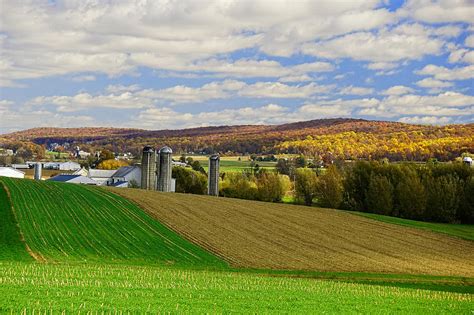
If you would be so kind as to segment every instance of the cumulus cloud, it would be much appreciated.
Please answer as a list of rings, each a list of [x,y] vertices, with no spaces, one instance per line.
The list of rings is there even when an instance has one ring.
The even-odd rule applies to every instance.
[[[403,117],[398,120],[400,122],[414,124],[436,125],[443,125],[452,122],[452,117],[448,117],[426,116],[409,116],[407,117]]]
[[[402,95],[412,93],[415,91],[412,88],[400,85],[396,85],[398,86],[393,86],[381,92],[382,95]]]
[[[443,66],[439,66],[431,64],[429,64],[422,69],[415,72],[416,74],[433,76],[435,79],[440,80],[454,81],[455,80],[466,80],[474,78],[474,65],[467,66],[463,67],[457,67],[450,69]]]
[[[474,9],[474,3],[469,0],[440,0],[436,1],[426,0],[409,0],[404,7],[398,14],[412,17],[417,20],[431,23],[454,22],[461,22],[472,23],[473,18],[472,13]]]
[[[419,59],[426,55],[436,55],[440,54],[445,41],[437,36],[434,29],[417,24],[402,24],[392,29],[385,28],[375,33],[371,32],[356,32],[329,40],[316,43],[307,44],[303,47],[302,51],[307,54],[319,57],[331,59],[340,58],[351,58],[356,60],[371,61],[375,66],[388,65],[401,60],[410,59]]]
[[[342,88],[339,93],[341,94],[350,95],[366,95],[375,93],[373,88],[362,87],[352,86],[349,86]]]
[[[444,81],[437,80],[432,78],[426,78],[417,82],[416,81],[416,85],[426,88],[441,88],[452,87],[453,85],[453,83]]]

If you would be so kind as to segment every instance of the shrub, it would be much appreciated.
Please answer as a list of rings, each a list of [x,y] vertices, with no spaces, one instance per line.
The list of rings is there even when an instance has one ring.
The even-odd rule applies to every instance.
[[[252,176],[247,174],[241,173],[227,173],[221,186],[220,195],[225,197],[245,199],[255,200],[258,196],[257,188],[255,184]]]

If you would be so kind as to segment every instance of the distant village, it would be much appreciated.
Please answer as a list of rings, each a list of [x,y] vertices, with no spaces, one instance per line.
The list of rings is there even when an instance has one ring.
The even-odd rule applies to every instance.
[[[0,176],[19,178],[32,178],[36,180],[45,180],[57,182],[102,186],[109,186],[121,188],[139,188],[169,192],[174,192],[176,188],[176,181],[172,176],[172,167],[176,166],[185,167],[192,167],[185,161],[174,161],[172,157],[172,149],[166,146],[158,150],[150,146],[145,146],[141,157],[135,157],[132,153],[116,154],[110,151],[90,153],[82,150],[77,146],[70,153],[71,160],[63,161],[26,161],[22,163],[6,163],[6,161],[19,161],[15,158],[15,152],[10,149],[0,149],[0,172]],[[218,185],[219,177],[219,155],[211,155],[209,165],[209,194],[217,196],[219,191]],[[99,168],[87,167],[81,162],[91,158],[98,163],[91,163]],[[52,144],[49,149],[54,150],[56,144]],[[114,165],[130,164],[115,168]],[[214,180],[210,180],[213,175]]]

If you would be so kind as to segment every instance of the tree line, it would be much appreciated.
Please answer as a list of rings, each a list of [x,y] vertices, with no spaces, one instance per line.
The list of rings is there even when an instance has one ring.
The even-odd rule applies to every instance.
[[[242,172],[221,173],[220,195],[226,197],[276,202],[281,202],[291,194],[295,203],[340,209],[373,213],[416,220],[453,223],[474,223],[474,169],[462,163],[441,163],[433,162],[422,164],[404,163],[400,164],[374,161],[360,161],[349,163],[333,164],[324,169],[315,166],[300,157],[292,160],[279,161],[279,168],[274,172],[263,169],[252,169]],[[204,194],[207,192],[207,177],[204,170],[180,168],[173,168],[173,177],[177,178],[177,192]]]

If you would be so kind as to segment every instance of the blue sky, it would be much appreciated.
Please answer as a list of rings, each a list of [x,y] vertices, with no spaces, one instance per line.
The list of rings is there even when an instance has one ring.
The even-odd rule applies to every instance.
[[[474,2],[469,0],[413,1],[277,1],[273,0],[177,1],[45,1],[0,1],[0,133],[41,126],[68,127],[103,126],[165,129],[215,125],[248,124],[275,124],[320,118],[349,117],[431,124],[468,123],[474,121]]]

